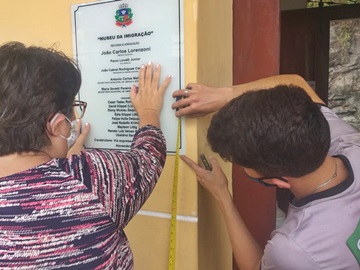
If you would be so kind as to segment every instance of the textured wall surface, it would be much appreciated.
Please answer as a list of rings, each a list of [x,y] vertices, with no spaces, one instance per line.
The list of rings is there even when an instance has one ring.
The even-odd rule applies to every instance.
[[[360,130],[360,30],[360,19],[351,19],[347,20],[332,21],[330,25],[330,40],[329,63],[329,107],[333,109],[339,116],[359,130]]]

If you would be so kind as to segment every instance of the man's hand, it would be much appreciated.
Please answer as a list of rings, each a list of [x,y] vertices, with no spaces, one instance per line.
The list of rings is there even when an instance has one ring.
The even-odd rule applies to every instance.
[[[210,113],[216,112],[226,104],[232,99],[232,88],[216,88],[203,85],[203,84],[192,83],[187,85],[186,89],[180,89],[174,92],[172,96],[175,98],[181,98],[172,104],[172,109],[176,109],[175,115],[179,117],[183,116],[196,117],[204,116]]]
[[[231,196],[228,189],[228,181],[224,173],[220,167],[217,160],[213,157],[209,157],[209,161],[212,167],[212,171],[207,170],[197,165],[194,161],[189,158],[185,156],[181,156],[181,158],[197,175],[197,179],[200,184],[205,188],[214,196],[216,200],[220,201],[227,196]]]

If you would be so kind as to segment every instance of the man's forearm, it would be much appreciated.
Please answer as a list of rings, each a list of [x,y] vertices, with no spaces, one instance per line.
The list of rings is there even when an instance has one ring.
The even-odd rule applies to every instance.
[[[233,250],[234,256],[238,266],[242,270],[259,269],[260,263],[263,253],[250,233],[244,223],[229,194],[229,196],[223,197],[218,203],[224,218]]]
[[[292,84],[298,86],[304,89],[314,102],[319,103],[324,103],[311,87],[301,76],[293,74],[287,74],[285,75],[278,75],[261,79],[247,83],[233,86],[232,98],[239,96],[245,92],[257,90],[262,89],[266,89],[274,87],[278,85],[283,85],[281,84],[288,85]]]

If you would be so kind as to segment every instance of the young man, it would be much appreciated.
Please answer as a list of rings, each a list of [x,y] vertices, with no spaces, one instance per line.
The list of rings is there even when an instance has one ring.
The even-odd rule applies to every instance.
[[[242,219],[234,205],[227,187],[228,182],[215,158],[209,157],[213,170],[208,172],[186,157],[181,157],[197,174],[200,184],[210,191],[216,199],[225,219],[237,264],[242,269],[310,270],[315,269],[360,269],[357,261],[345,243],[356,228],[360,215],[360,134],[353,128],[337,117],[324,103],[301,77],[294,75],[281,75],[230,88],[215,89],[198,84],[189,84],[188,89],[175,91],[173,96],[187,95],[187,98],[174,103],[172,108],[178,108],[177,115],[199,116],[219,110],[213,117],[208,132],[208,140],[213,150],[223,158],[241,165],[249,178],[265,185],[273,185],[291,190],[293,196],[286,219],[280,228],[274,231],[264,251],[260,250],[244,224]]]

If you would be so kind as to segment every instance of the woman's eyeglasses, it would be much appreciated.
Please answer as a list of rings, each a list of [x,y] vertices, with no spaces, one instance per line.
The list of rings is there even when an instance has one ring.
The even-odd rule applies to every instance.
[[[84,115],[86,110],[87,104],[87,102],[76,100],[75,100],[72,106],[73,106],[74,114],[76,119],[81,119]]]

